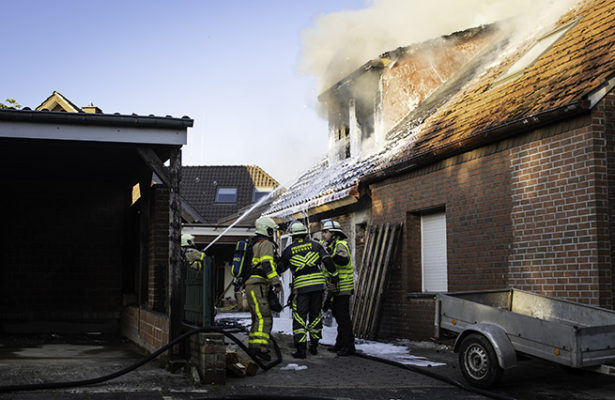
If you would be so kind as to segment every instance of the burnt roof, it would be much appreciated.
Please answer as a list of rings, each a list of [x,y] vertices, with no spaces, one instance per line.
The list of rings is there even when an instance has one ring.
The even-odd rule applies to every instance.
[[[456,154],[501,138],[506,135],[524,132],[537,124],[544,124],[584,112],[592,105],[588,100],[591,94],[600,88],[615,72],[615,0],[588,0],[581,3],[573,10],[563,15],[553,28],[562,26],[580,17],[579,22],[548,50],[518,78],[492,89],[492,83],[531,47],[542,36],[533,33],[520,45],[512,43],[509,37],[501,37],[480,55],[461,69],[388,132],[386,145],[377,153],[361,159],[346,160],[330,167],[325,160],[305,173],[284,195],[273,203],[267,214],[282,216],[292,209],[308,208],[309,204],[358,184],[359,180],[367,182],[386,178],[396,171],[404,171],[423,162],[432,162],[436,159]]]

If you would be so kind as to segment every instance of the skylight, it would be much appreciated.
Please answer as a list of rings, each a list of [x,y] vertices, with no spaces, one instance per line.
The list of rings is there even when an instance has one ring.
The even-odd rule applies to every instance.
[[[555,43],[562,37],[573,27],[576,25],[579,19],[573,21],[553,31],[539,39],[535,45],[530,49],[518,60],[503,74],[493,82],[491,88],[496,87],[520,77],[526,69],[532,65]]]

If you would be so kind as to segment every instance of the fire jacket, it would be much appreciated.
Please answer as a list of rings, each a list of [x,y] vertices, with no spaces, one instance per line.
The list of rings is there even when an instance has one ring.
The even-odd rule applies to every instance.
[[[298,293],[305,293],[315,291],[325,290],[326,282],[325,276],[321,268],[323,262],[330,276],[337,276],[335,265],[331,257],[321,245],[315,241],[301,238],[296,240],[284,249],[281,258],[281,265],[280,270],[284,271],[290,267],[293,277],[293,289]]]
[[[252,251],[251,269],[249,273],[249,277],[245,284],[266,283],[273,285],[281,284],[277,271],[277,254],[275,244],[269,239],[263,236],[258,235],[250,241],[249,246],[251,247]]]
[[[338,239],[326,246],[335,264],[335,268],[339,275],[339,281],[337,285],[336,295],[351,295],[354,291],[354,274],[352,256],[346,241]]]

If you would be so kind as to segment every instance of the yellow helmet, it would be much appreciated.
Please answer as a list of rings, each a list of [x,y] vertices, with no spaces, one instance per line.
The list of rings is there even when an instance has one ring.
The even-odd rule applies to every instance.
[[[256,233],[267,237],[272,238],[275,230],[279,228],[273,219],[269,217],[259,217],[255,222]]]
[[[294,221],[289,227],[288,232],[291,236],[300,235],[307,235],[308,233],[307,229],[302,222],[298,221]]]
[[[181,237],[181,246],[183,247],[193,245],[194,237],[192,234],[182,234]]]

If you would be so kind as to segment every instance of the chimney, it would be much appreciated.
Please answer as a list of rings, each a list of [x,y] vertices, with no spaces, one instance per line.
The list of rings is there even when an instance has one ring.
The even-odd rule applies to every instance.
[[[91,103],[87,106],[82,107],[82,110],[86,113],[92,114],[103,113],[103,111],[99,108],[98,107],[93,105],[93,103],[89,102]]]

